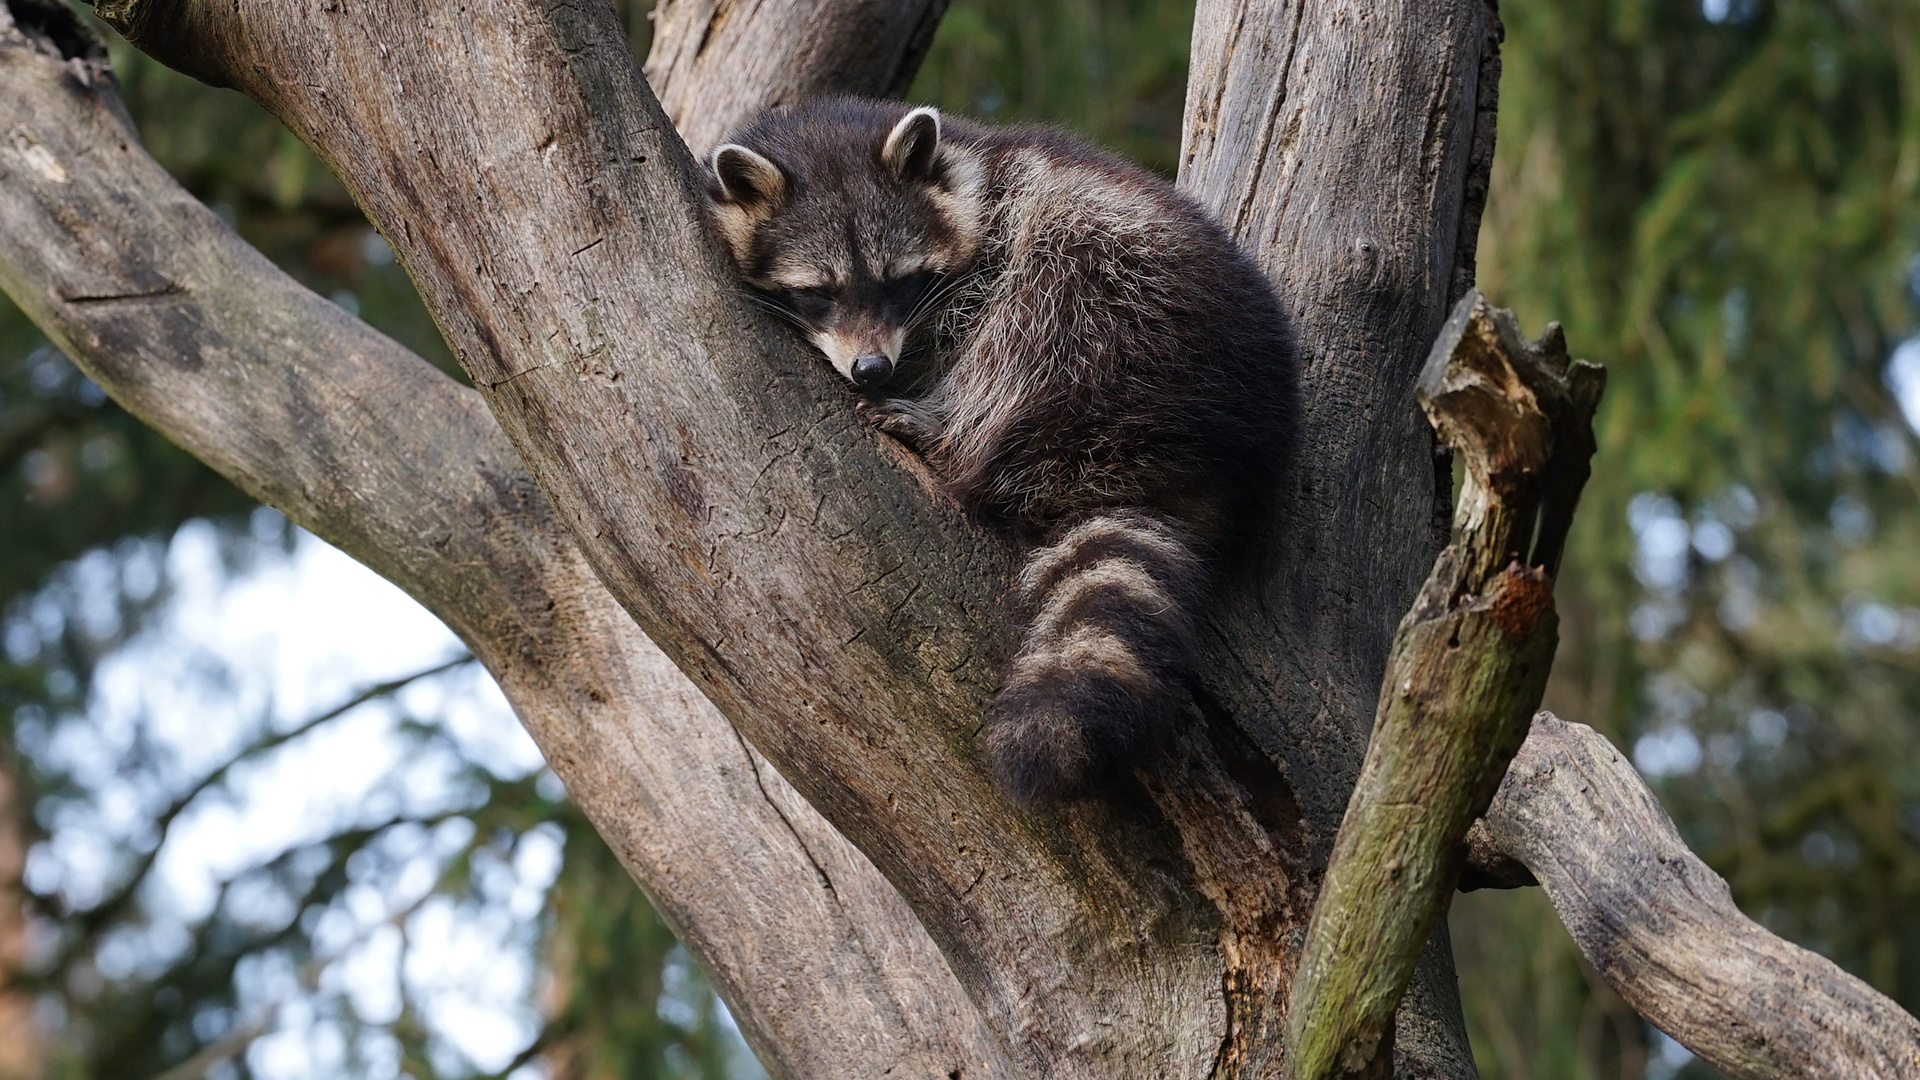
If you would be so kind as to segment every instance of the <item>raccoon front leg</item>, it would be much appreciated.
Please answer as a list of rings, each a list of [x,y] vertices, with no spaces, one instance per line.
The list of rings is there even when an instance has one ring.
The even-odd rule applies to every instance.
[[[898,439],[922,453],[940,440],[946,429],[945,412],[930,402],[904,398],[864,399],[858,407],[860,414],[881,431]]]

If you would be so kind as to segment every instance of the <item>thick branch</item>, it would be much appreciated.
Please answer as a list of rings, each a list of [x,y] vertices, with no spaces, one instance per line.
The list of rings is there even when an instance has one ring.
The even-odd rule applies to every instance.
[[[843,1076],[848,1069],[909,1076],[1000,1075],[999,1052],[916,921],[870,865],[740,744],[729,725],[634,627],[592,576],[477,397],[280,273],[163,174],[124,127],[98,52],[57,49],[53,36],[18,34],[11,11],[77,31],[63,5],[15,0],[0,12],[0,285],[115,398],[228,476],[399,584],[449,623],[486,662],[570,791],[721,987],[763,1059],[779,1076]]]
[[[1493,310],[1476,292],[1468,292],[1439,336],[1421,380],[1421,403],[1445,441],[1466,462],[1466,482],[1455,513],[1456,533],[1399,629],[1383,686],[1376,725],[1316,906],[1295,982],[1288,1074],[1300,1078],[1387,1075],[1393,1014],[1431,928],[1444,912],[1464,864],[1464,836],[1500,781],[1542,697],[1558,637],[1551,576],[1594,446],[1591,421],[1605,379],[1601,368],[1569,361],[1556,325],[1537,346],[1522,339],[1510,312]]]
[[[1625,757],[1593,729],[1540,712],[1532,729],[1485,815],[1486,834],[1494,848],[1523,862],[1538,879],[1593,968],[1637,1011],[1720,1071],[1737,1080],[1811,1078],[1892,1080],[1920,1075],[1920,1021],[1832,962],[1769,933],[1735,908],[1727,884],[1686,847],[1665,812]]]
[[[885,97],[903,96],[919,66],[947,4],[947,0],[766,0],[745,7],[737,0],[663,0],[654,9],[655,32],[645,71],[667,115],[697,156],[701,156],[744,121],[768,107],[778,107],[823,94],[858,92]]]
[[[1010,553],[1007,543],[923,492],[894,449],[860,427],[846,392],[801,344],[743,303],[702,228],[694,165],[653,101],[605,10],[490,0],[476,7],[395,17],[388,5],[348,2],[313,15],[282,4],[181,4],[165,25],[205,28],[191,61],[267,103],[327,157],[388,234],[483,393],[615,594],[762,752],[899,886],[993,1022],[1034,1068],[1062,1076],[1199,1075],[1209,1071],[1227,1029],[1217,911],[1193,877],[1254,872],[1249,896],[1268,907],[1285,898],[1286,867],[1260,819],[1187,788],[1173,793],[1187,821],[1092,803],[1046,820],[1017,813],[991,789],[972,738],[1010,634],[1002,601]]]
[[[1263,603],[1285,614],[1282,632],[1231,636],[1234,669],[1256,672],[1287,703],[1253,735],[1270,755],[1282,760],[1308,823],[1315,863],[1327,859],[1371,729],[1392,633],[1391,613],[1406,612],[1445,537],[1448,469],[1414,403],[1415,378],[1458,290],[1470,283],[1471,249],[1491,155],[1498,72],[1498,22],[1484,3],[1374,3],[1361,0],[1200,0],[1196,14],[1180,184],[1214,211],[1266,268],[1293,317],[1306,364],[1298,446],[1304,463],[1286,490],[1275,545],[1285,566]],[[1473,1075],[1442,925],[1401,1007],[1396,1043],[1402,1075]],[[1238,713],[1246,699],[1223,694]]]

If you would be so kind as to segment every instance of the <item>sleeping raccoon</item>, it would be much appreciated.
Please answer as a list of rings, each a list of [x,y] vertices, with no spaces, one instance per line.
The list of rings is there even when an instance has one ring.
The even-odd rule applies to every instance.
[[[994,128],[944,120],[935,109],[832,98],[761,118],[711,154],[710,211],[737,270],[760,299],[800,329],[865,399],[861,407],[880,428],[912,446],[966,506],[1012,528],[1030,552],[1016,587],[1027,630],[985,717],[987,763],[1004,793],[1026,806],[1043,806],[1085,794],[1104,777],[1157,748],[1184,693],[1201,605],[1271,491],[1292,421],[1296,364],[1284,318],[1265,278],[1205,213],[1161,179],[1046,128]]]

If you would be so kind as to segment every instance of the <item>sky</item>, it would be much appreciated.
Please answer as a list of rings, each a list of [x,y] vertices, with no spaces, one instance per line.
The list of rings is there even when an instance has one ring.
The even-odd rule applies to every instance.
[[[538,920],[563,855],[560,830],[542,825],[476,855],[472,901],[430,894],[442,868],[474,835],[467,811],[486,795],[473,766],[506,780],[533,776],[549,798],[563,793],[492,681],[441,623],[400,591],[328,545],[262,507],[241,536],[197,520],[164,541],[131,541],[83,556],[6,620],[3,645],[15,661],[30,660],[67,630],[109,644],[75,715],[21,717],[19,747],[41,766],[71,778],[77,792],[39,807],[51,837],[29,855],[28,884],[82,909],[96,903],[122,880],[132,854],[153,847],[157,814],[264,732],[288,732],[378,684],[455,663],[386,699],[371,701],[240,765],[186,807],[168,831],[144,891],[147,923],[100,946],[99,973],[108,980],[158,969],[189,946],[188,928],[222,903],[240,920],[280,926],[299,911],[291,892],[258,867],[350,826],[412,815],[445,817],[437,825],[393,828],[348,865],[352,882],[340,901],[309,921],[319,961],[302,967],[283,957],[242,966],[240,1015],[209,1016],[209,1030],[262,1030],[245,1053],[254,1074],[270,1080],[398,1076],[398,1044],[379,1027],[398,1017],[403,986],[434,1034],[447,1072],[503,1069],[537,1034],[538,970],[532,959]],[[129,611],[144,603],[152,608],[134,624]]]

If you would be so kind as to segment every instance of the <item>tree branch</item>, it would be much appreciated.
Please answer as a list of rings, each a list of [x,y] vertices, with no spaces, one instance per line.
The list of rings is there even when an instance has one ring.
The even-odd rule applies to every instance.
[[[701,158],[726,135],[764,109],[783,106],[825,94],[861,93],[892,98],[906,94],[947,5],[947,0],[841,0],[827,5],[818,0],[763,0],[744,13],[734,0],[662,0],[654,10],[655,31],[644,71],[665,112],[688,145]]]
[[[1827,959],[1773,935],[1737,910],[1726,883],[1691,852],[1631,764],[1599,733],[1542,711],[1483,818],[1492,847],[1524,863],[1539,881],[1588,961],[1631,1007],[1733,1080],[1811,1078],[1892,1080],[1920,1075],[1920,1021]]]
[[[1511,313],[1491,308],[1475,291],[1467,293],[1435,343],[1420,385],[1422,404],[1441,436],[1466,463],[1466,482],[1455,512],[1456,539],[1440,556],[1424,588],[1397,633],[1365,762],[1340,831],[1295,977],[1288,1075],[1299,1078],[1387,1076],[1393,1015],[1423,944],[1447,905],[1465,860],[1463,838],[1497,787],[1541,699],[1558,639],[1551,580],[1594,447],[1591,420],[1605,382],[1602,368],[1569,361],[1556,324],[1535,344],[1521,337]]]
[[[1287,568],[1267,593],[1234,596],[1209,629],[1210,662],[1176,758],[1141,770],[1138,793],[1042,819],[1014,813],[987,786],[972,738],[1010,635],[1000,608],[1009,549],[924,493],[852,416],[844,390],[786,335],[739,303],[700,226],[694,166],[647,92],[606,12],[494,0],[455,15],[346,0],[316,13],[274,4],[103,0],[102,9],[151,53],[263,100],[332,163],[387,233],[506,430],[611,590],[772,761],[897,884],[993,1023],[1033,1070],[1065,1077],[1259,1075],[1279,1060],[1291,947],[1355,768],[1388,637],[1382,612],[1402,610],[1427,559],[1434,489],[1429,436],[1411,417],[1406,386],[1443,309],[1459,218],[1475,92],[1484,36],[1477,2],[1390,9],[1385,34],[1354,36],[1345,23],[1375,10],[1321,4],[1299,14],[1315,47],[1302,53],[1244,51],[1220,68],[1246,87],[1293,78],[1306,102],[1347,115],[1305,139],[1310,160],[1349,169],[1323,192],[1289,174],[1271,186],[1297,225],[1317,220],[1316,199],[1362,215],[1381,242],[1336,250],[1379,254],[1380,275],[1359,274],[1313,230],[1252,238],[1301,315],[1313,390],[1302,441],[1319,455],[1286,517]],[[1432,951],[1402,1039],[1415,1075],[1470,1075],[1443,946]],[[1268,130],[1253,152],[1278,154],[1298,141],[1283,127]],[[563,612],[546,625],[559,635],[593,628]],[[554,687],[535,650],[520,678]],[[608,779],[599,806],[617,809],[624,790]]]
[[[871,866],[774,776],[759,778],[726,722],[638,631],[593,578],[477,396],[277,271],[168,178],[137,146],[111,90],[102,55],[59,3],[10,0],[0,15],[0,249],[0,286],[118,401],[255,494],[394,581],[445,619],[486,663],[568,789],[722,990],[761,1057],[779,1076],[839,1076],[851,1068],[873,1073],[1001,1075],[1000,1052],[922,929]]]

